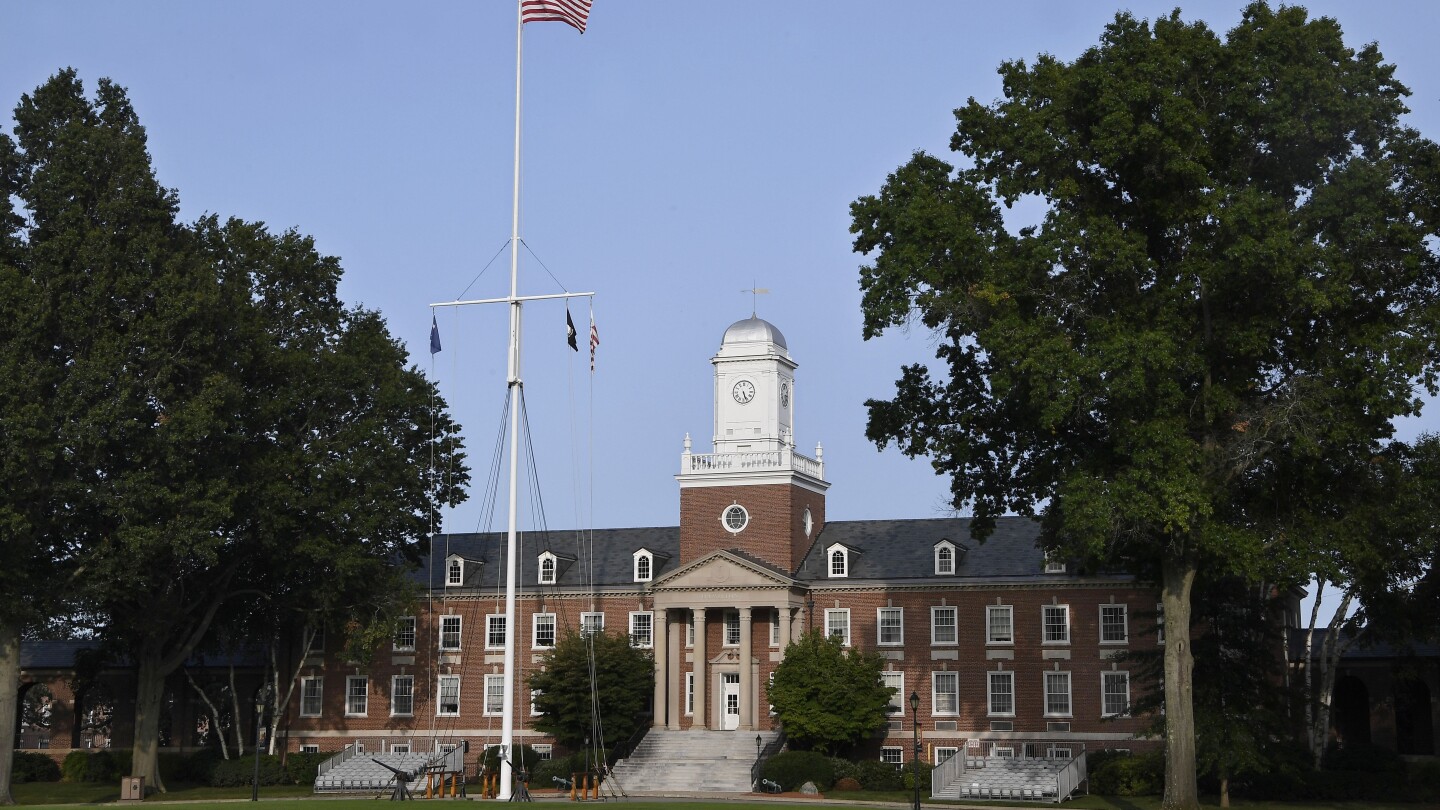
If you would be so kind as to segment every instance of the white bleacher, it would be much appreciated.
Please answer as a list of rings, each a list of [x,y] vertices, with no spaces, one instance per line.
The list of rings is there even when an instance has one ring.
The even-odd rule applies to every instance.
[[[335,764],[324,773],[316,778],[314,789],[316,793],[369,793],[390,790],[395,786],[396,774],[382,766],[387,765],[415,776],[409,783],[410,790],[424,790],[424,766],[435,754],[423,753],[386,753],[382,754],[357,754]]]
[[[932,799],[964,799],[1059,802],[1069,797],[1072,790],[1065,790],[1066,795],[1061,795],[1061,775],[1071,763],[1071,759],[997,756],[966,758],[964,768],[950,785],[932,786]]]

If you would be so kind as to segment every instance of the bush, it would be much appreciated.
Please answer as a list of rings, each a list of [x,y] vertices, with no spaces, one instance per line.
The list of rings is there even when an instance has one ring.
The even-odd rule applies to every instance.
[[[1404,770],[1404,762],[1397,753],[1383,746],[1368,743],[1358,744],[1353,743],[1343,747],[1335,746],[1328,748],[1322,759],[1322,766],[1325,770],[1336,771],[1354,771],[1372,773],[1385,773],[1398,774]]]
[[[838,791],[858,791],[862,789],[861,783],[853,777],[847,776],[836,780],[833,790]]]
[[[105,749],[94,750],[76,750],[67,755],[61,766],[63,780],[69,782],[117,782],[129,767],[129,752]]]
[[[61,780],[61,768],[52,758],[44,754],[34,752],[18,751],[14,755],[12,767],[12,779],[13,783],[38,782],[55,782]]]
[[[931,775],[935,766],[921,761],[919,768],[919,787],[921,791],[928,794],[931,789]],[[916,772],[913,764],[907,764],[902,773],[902,789],[911,791],[915,789]]]
[[[1092,759],[1087,756],[1087,768],[1089,773],[1090,789],[1092,793],[1111,796],[1133,796],[1156,795],[1162,792],[1164,781],[1164,754],[1158,751],[1135,755],[1096,756]]]
[[[903,785],[901,773],[892,765],[876,760],[867,759],[855,763],[855,777],[866,790],[879,791],[899,791]]]
[[[762,771],[762,777],[778,783],[783,791],[794,791],[807,782],[813,782],[820,791],[828,790],[834,782],[834,769],[831,760],[818,752],[806,751],[785,751],[766,761]]]
[[[532,772],[531,786],[535,788],[560,788],[559,784],[554,781],[555,776],[570,782],[573,774],[585,769],[585,760],[582,754],[578,753],[536,762]]]
[[[239,759],[223,760],[217,763],[210,776],[209,784],[214,787],[235,787],[251,785],[254,778],[255,763],[251,755]],[[259,785],[266,786],[292,783],[278,755],[261,755],[259,763]]]
[[[337,752],[302,753],[298,752],[287,753],[284,761],[287,775],[291,782],[302,785],[313,785],[317,776],[318,766]]]
[[[219,749],[206,749],[186,754],[174,753],[161,753],[159,757],[160,772],[165,780],[200,785],[208,784],[214,769],[222,760]]]

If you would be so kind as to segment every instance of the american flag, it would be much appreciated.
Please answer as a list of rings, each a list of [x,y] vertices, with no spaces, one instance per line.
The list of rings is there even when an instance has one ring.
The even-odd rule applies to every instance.
[[[592,313],[590,321],[590,365],[592,373],[595,371],[595,357],[596,349],[600,342]]]
[[[585,30],[587,20],[591,5],[591,0],[521,0],[521,23],[544,21],[558,21],[563,22],[575,28],[583,34]]]

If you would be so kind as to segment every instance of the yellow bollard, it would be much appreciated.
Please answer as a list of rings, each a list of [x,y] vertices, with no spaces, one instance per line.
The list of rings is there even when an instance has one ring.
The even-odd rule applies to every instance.
[[[570,786],[570,799],[572,802],[577,800],[576,791],[577,783],[579,775],[572,772]]]

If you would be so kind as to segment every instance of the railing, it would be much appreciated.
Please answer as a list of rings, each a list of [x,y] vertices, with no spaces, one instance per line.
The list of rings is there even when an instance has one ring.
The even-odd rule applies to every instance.
[[[931,799],[936,798],[939,792],[964,777],[966,770],[966,760],[965,756],[967,741],[961,741],[958,752],[944,761],[936,765],[931,774]]]
[[[1057,795],[1054,801],[1058,803],[1071,795],[1088,776],[1086,752],[1082,749],[1079,754],[1069,761],[1066,765],[1057,775]]]
[[[642,723],[638,729],[626,740],[610,750],[606,757],[607,764],[612,765],[621,760],[630,756],[643,740],[652,727],[650,723]]]
[[[787,739],[786,732],[782,729],[777,736],[758,753],[756,759],[751,768],[751,779],[752,789],[761,793],[761,770],[765,762],[778,753],[785,745]]]
[[[322,777],[329,771],[357,755],[356,746],[353,744],[346,744],[340,752],[320,763],[317,767],[317,778]]]
[[[818,479],[824,479],[824,462],[809,458],[790,449],[786,450],[701,454],[682,453],[681,474],[738,471],[793,470]]]

